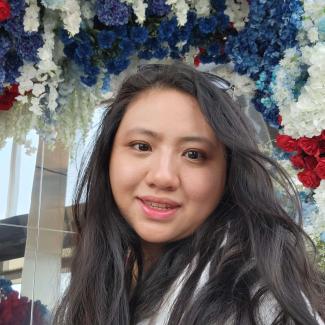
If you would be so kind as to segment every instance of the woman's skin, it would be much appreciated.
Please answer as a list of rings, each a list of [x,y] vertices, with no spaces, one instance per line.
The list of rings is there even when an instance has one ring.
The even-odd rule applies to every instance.
[[[142,240],[145,257],[145,266],[159,256],[165,243],[175,241],[186,237],[193,233],[205,220],[217,205],[221,198],[224,190],[226,177],[226,163],[224,146],[217,140],[213,131],[206,121],[199,108],[199,104],[194,97],[174,89],[154,88],[141,93],[130,103],[118,129],[113,146],[109,169],[109,176],[114,198],[121,213]],[[177,205],[173,210],[173,214],[167,218],[159,219],[148,214],[147,210],[168,211],[166,205],[144,208],[150,204],[143,199],[144,196],[151,196],[150,201],[162,199],[170,199]]]

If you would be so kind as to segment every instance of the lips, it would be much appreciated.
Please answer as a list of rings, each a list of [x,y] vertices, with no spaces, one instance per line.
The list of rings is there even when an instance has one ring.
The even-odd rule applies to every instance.
[[[165,198],[158,198],[150,196],[144,196],[142,197],[138,197],[138,201],[143,212],[148,218],[156,220],[169,220],[174,217],[179,209],[178,209],[181,205],[175,201]]]
[[[154,206],[152,207],[165,208],[176,208],[180,206],[181,205],[177,202],[167,198],[161,198],[150,196],[143,196],[138,198],[145,203]]]

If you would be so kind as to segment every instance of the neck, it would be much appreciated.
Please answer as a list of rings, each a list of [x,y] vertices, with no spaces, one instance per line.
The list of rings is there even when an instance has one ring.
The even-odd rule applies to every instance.
[[[159,258],[162,255],[163,251],[163,245],[161,244],[155,244],[142,241],[141,245],[144,259],[144,263],[143,272],[146,273],[151,267]],[[137,265],[135,265],[133,270],[132,283],[131,287],[133,290],[136,285],[138,278],[138,270]]]
[[[162,255],[163,251],[163,244],[150,243],[143,241],[142,242],[142,248],[144,259],[144,271],[146,272],[159,258]]]

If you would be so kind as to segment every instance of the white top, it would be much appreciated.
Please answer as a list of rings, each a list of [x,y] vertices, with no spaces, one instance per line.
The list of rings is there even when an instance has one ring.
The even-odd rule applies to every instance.
[[[173,306],[181,290],[183,285],[193,270],[193,268],[189,269],[190,265],[188,265],[181,274],[175,281],[168,292],[163,299],[163,303],[158,311],[152,318],[141,321],[136,325],[165,325],[168,323],[168,319]],[[259,317],[260,319],[258,323],[260,325],[271,325],[279,311],[279,306],[276,301],[272,294],[268,293],[263,299],[260,306],[259,311]],[[202,273],[195,291],[194,297],[208,279],[209,270],[210,266],[210,261]],[[316,319],[320,325],[325,325],[323,321],[318,314],[314,314]],[[304,294],[302,293],[306,301],[310,311],[312,310],[310,304],[307,300]],[[229,320],[228,325],[232,324]]]

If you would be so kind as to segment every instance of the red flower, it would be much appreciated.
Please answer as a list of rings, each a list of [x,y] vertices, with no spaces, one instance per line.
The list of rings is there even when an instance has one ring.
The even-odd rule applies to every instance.
[[[313,156],[316,154],[318,147],[318,142],[317,138],[314,138],[302,137],[298,139],[298,145],[303,151],[309,155]]]
[[[315,156],[318,157],[322,158],[321,157],[325,154],[325,138],[324,140],[320,140],[318,143],[318,148],[317,152]]]
[[[325,179],[325,158],[321,158],[318,162],[316,168],[315,166],[315,171],[317,174],[321,179]]]
[[[301,154],[297,154],[297,155],[292,156],[291,155],[290,160],[292,164],[295,168],[301,169],[305,167],[305,164],[303,156]]]
[[[198,67],[199,66],[201,61],[200,60],[199,55],[198,55],[194,57],[194,63],[195,67]]]
[[[324,141],[325,139],[325,131],[324,129],[321,133],[321,137]]]
[[[0,111],[3,110],[9,110],[12,106],[15,101],[15,96],[16,98],[19,94],[18,89],[18,84],[15,84],[10,87],[7,87],[4,92],[3,95],[0,95]]]
[[[14,325],[25,324],[30,321],[30,314],[31,304],[26,297],[18,298],[18,292],[12,291],[7,295],[7,299],[2,300],[0,306],[0,324],[10,324]]]
[[[10,6],[8,2],[6,1],[0,0],[0,22],[7,20],[9,17],[10,19]]]
[[[306,156],[304,159],[305,165],[306,170],[314,170],[315,166],[316,168],[317,163],[317,159],[314,157],[310,156]]]
[[[305,170],[301,172],[300,172],[297,174],[298,178],[302,183],[305,187],[310,188],[317,188],[320,184],[320,179],[316,173],[312,170]]]
[[[282,117],[279,113],[277,120],[278,124],[281,125],[282,123]]]
[[[291,152],[299,150],[298,149],[297,140],[296,140],[291,137],[287,135],[283,135],[279,134],[276,137],[276,142],[278,147],[287,152]]]

